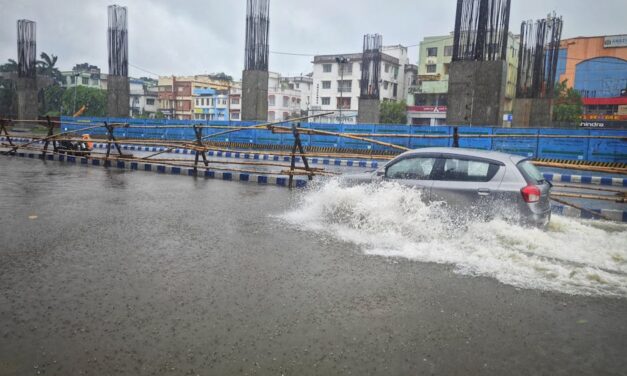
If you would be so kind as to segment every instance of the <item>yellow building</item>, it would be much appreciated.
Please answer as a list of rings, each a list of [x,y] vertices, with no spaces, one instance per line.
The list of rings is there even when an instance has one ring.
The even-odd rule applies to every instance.
[[[446,123],[446,112],[448,92],[449,69],[452,59],[454,37],[452,33],[448,35],[425,37],[420,44],[417,83],[414,87],[410,88],[407,100],[408,106],[408,121],[413,124],[428,125],[440,125]],[[511,113],[515,96],[518,64],[518,54],[520,42],[519,36],[509,32],[507,61],[508,65],[504,112]]]

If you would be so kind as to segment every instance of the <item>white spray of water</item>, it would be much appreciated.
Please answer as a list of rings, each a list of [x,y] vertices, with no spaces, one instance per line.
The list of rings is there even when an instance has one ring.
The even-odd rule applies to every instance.
[[[420,261],[455,265],[456,272],[468,275],[493,277],[504,283],[518,287],[557,291],[570,294],[616,296],[627,297],[627,226],[615,223],[579,220],[554,215],[547,230],[523,227],[498,219],[487,222],[470,221],[460,225],[458,220],[445,211],[441,203],[426,204],[421,200],[419,191],[391,183],[387,183],[344,187],[335,179],[324,185],[304,193],[295,208],[281,216],[284,221],[305,230],[328,234],[341,240],[357,244],[366,254],[390,257],[400,257]]]

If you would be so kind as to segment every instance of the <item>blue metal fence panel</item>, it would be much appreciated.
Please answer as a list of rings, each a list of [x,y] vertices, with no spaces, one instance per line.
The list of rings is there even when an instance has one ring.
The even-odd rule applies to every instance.
[[[372,143],[365,141],[358,140],[347,138],[342,137],[339,139],[340,147],[346,149],[367,150],[372,149]],[[342,133],[370,134],[374,133],[374,124],[344,124],[341,128]]]
[[[340,143],[340,137],[336,136],[326,135],[310,135],[310,144],[311,146],[327,148],[335,148],[339,147]],[[341,125],[339,124],[312,123],[307,123],[305,126],[311,129],[315,129],[320,130],[331,132],[341,132]]]
[[[611,162],[618,162],[627,163],[627,136],[627,131],[609,130],[590,130],[590,135],[601,136],[623,137],[623,139],[590,139],[589,141],[588,152],[586,160],[592,161]]]
[[[493,138],[492,145],[492,149],[497,151],[529,157],[536,157],[538,154],[538,146],[539,140],[537,137],[539,133],[538,129],[505,128],[504,128],[493,128],[493,135],[528,135],[534,137],[526,138],[517,137],[505,138]]]
[[[410,139],[406,137],[394,137],[393,135],[399,134],[400,135],[409,135],[409,127],[406,125],[394,125],[382,124],[380,125],[374,125],[374,133],[381,134],[388,134],[392,136],[388,137],[378,137],[374,138],[375,140],[389,143],[409,148]],[[372,149],[379,150],[399,150],[397,149],[382,145],[374,144]]]
[[[538,157],[541,158],[556,159],[579,160],[584,160],[588,153],[589,139],[581,138],[540,138],[538,145]],[[578,135],[582,135],[586,136],[590,134],[590,131],[586,130],[549,129],[541,129],[539,132],[540,135],[562,135],[567,136]]]
[[[255,142],[258,144],[277,145],[281,145],[281,134],[273,134],[270,130],[264,129],[256,129]]]
[[[445,136],[450,136],[452,133],[452,127],[444,126],[423,126],[414,125],[410,126],[409,133],[413,135],[422,135]],[[409,141],[409,147],[413,149],[427,147],[446,147],[450,146],[452,142],[452,138],[411,138]]]
[[[492,138],[480,138],[460,137],[459,142],[459,147],[479,149],[488,150],[492,149]],[[471,126],[467,127],[458,127],[458,135],[492,135],[492,128],[486,127],[474,127]]]

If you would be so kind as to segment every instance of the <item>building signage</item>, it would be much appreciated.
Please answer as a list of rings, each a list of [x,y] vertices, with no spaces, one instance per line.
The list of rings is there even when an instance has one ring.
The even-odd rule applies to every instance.
[[[607,36],[604,39],[604,47],[606,48],[627,47],[627,34],[623,35]]]
[[[582,116],[582,120],[585,121],[627,121],[627,115],[616,114],[612,115],[608,114],[585,114],[583,115]]]
[[[441,113],[446,113],[447,109],[447,106],[409,106],[408,110],[414,112],[422,112]]]

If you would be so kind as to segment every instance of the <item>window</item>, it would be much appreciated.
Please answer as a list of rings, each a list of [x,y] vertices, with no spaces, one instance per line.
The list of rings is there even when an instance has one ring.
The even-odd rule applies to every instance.
[[[321,104],[324,105],[330,105],[330,97],[322,97],[321,100]]]
[[[236,105],[240,104],[240,98],[238,97],[234,97],[231,99],[231,103],[232,105]]]
[[[398,79],[399,69],[399,67],[394,67],[394,79]]]
[[[196,106],[200,106],[200,99],[196,98],[195,103]]]
[[[348,63],[340,64],[339,65],[339,69],[338,71],[340,75],[345,74],[343,75],[348,75],[352,74],[353,66],[353,64],[349,62]]]
[[[337,82],[338,86],[338,92],[351,92],[352,90],[352,81],[350,80],[345,80],[343,81],[339,81]]]
[[[349,96],[348,98],[342,97],[338,97],[337,100],[337,105],[336,107],[337,109],[348,110],[351,108],[351,99]]]
[[[285,96],[283,96],[283,107],[288,107],[289,105],[289,97]]]
[[[325,89],[331,89],[331,81],[322,81],[322,88]]]
[[[444,49],[444,56],[452,56],[453,52],[453,46],[451,45],[449,46],[445,46]]]
[[[436,160],[435,158],[415,157],[410,157],[401,160],[386,169],[386,177],[392,179],[429,180]]]
[[[331,73],[332,71],[332,64],[323,64],[323,72],[326,73]]]
[[[87,77],[82,77],[82,84],[85,85],[89,85],[89,78]]]
[[[146,105],[154,105],[155,103],[155,99],[151,98],[147,98],[146,101]]]
[[[437,47],[433,47],[431,48],[427,48],[427,56],[430,57],[436,57],[438,52],[438,48]]]
[[[435,64],[428,64],[427,66],[426,64],[426,69],[427,73],[436,73],[436,68],[437,68]]]
[[[76,80],[76,77],[72,75],[71,77],[70,75],[70,78],[71,84],[75,84]]]
[[[443,169],[434,180],[457,181],[480,182],[486,182],[492,179],[496,174],[499,168],[498,164],[493,164],[488,162],[451,158],[445,159]]]
[[[385,63],[384,68],[385,73],[389,73],[390,67],[391,66],[387,63]]]
[[[268,105],[271,106],[275,106],[275,97],[274,95],[270,95],[268,98]]]
[[[270,121],[274,121],[275,119],[275,115],[274,111],[269,111],[268,114],[268,120]]]
[[[384,90],[388,90],[388,81],[383,81],[383,88]]]
[[[300,85],[299,87],[299,83],[296,83],[296,88],[299,89]]]
[[[231,119],[234,120],[239,120],[240,118],[240,112],[238,111],[234,112],[232,112],[231,115]]]

